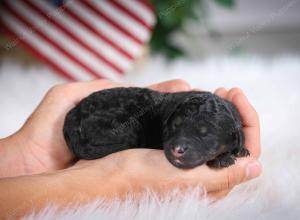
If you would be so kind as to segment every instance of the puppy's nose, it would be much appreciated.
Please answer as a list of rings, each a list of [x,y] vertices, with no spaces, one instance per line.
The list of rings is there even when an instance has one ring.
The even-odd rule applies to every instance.
[[[188,147],[184,145],[176,145],[172,147],[172,151],[173,155],[177,158],[180,157],[187,151]]]

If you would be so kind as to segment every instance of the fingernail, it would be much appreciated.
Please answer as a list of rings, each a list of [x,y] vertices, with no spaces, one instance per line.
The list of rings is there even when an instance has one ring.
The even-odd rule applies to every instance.
[[[257,161],[253,162],[252,162],[247,165],[246,172],[246,179],[251,179],[255,178],[259,176],[261,172],[261,166],[259,162]]]

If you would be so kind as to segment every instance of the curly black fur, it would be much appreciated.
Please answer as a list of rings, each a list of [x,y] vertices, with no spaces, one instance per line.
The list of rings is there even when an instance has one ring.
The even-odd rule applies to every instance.
[[[163,149],[168,160],[174,165],[181,168],[191,168],[206,163],[212,167],[226,167],[235,163],[235,157],[250,155],[244,145],[244,137],[239,114],[235,107],[229,102],[209,92],[202,92],[196,91],[172,93],[163,93],[143,88],[114,88],[96,92],[85,98],[67,114],[63,130],[64,136],[67,144],[77,157],[81,159],[96,159],[115,152],[131,148],[148,148]]]

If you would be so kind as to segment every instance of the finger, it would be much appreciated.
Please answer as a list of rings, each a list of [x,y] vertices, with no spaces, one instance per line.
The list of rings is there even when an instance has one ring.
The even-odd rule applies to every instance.
[[[148,88],[162,92],[172,92],[189,91],[190,89],[190,85],[185,81],[180,79],[177,79],[173,80],[167,81],[152,85],[151,84]]]
[[[195,91],[199,92],[200,90],[200,92],[204,90],[201,89],[199,88],[195,88],[190,90],[191,91]]]
[[[215,94],[222,98],[226,98],[226,96],[228,92],[225,88],[218,88],[215,92]]]
[[[227,168],[217,169],[212,169],[205,165],[196,168],[186,172],[186,175],[190,176],[190,178],[197,178],[200,183],[206,188],[207,192],[228,190],[236,185],[248,180],[252,179],[260,175],[261,171],[261,166],[259,162],[250,157],[244,158],[238,158],[235,164]]]
[[[237,88],[234,88],[229,91],[227,96],[227,100],[231,101],[237,108],[241,116],[241,119],[245,136],[245,145],[246,147],[250,152],[253,157],[258,158],[260,154],[260,128],[258,115],[257,113],[246,97],[241,89]]]
[[[242,122],[244,126],[249,127],[257,127],[259,126],[259,122],[258,115],[256,111],[253,107],[249,102],[245,95],[242,93],[236,93],[232,98],[231,100],[236,107],[237,107],[242,118]]]
[[[76,104],[85,97],[89,95],[94,92],[105,89],[119,87],[128,87],[133,85],[125,84],[115,83],[108,80],[91,80],[93,81],[77,82],[69,83],[55,86],[50,90],[48,94],[51,96],[52,95],[57,98],[58,97],[62,97],[63,99],[67,99],[70,102]]]
[[[227,196],[228,194],[232,189],[231,187],[230,189],[228,189],[220,191],[214,191],[210,192],[207,194],[209,198],[213,200],[214,201],[220,200],[221,199]]]
[[[232,102],[233,97],[238,94],[243,94],[243,91],[239,88],[233,88],[229,90],[227,94],[226,99],[231,102]]]
[[[128,87],[133,85],[131,85],[112,82],[108,80],[92,80],[94,81],[78,82],[72,83],[68,85],[70,92],[72,92],[74,99],[74,101],[78,102],[92,93],[97,91],[111,88],[122,87]]]
[[[56,86],[51,90],[50,94],[54,93],[56,97],[57,95],[62,96],[75,104],[76,104],[85,97],[89,95],[94,92],[105,89],[120,87],[129,87],[135,85],[129,84],[114,83],[108,80],[94,80],[90,81],[80,82],[75,82]],[[190,89],[189,84],[183,80],[172,80],[152,85],[150,88],[154,90],[170,92],[182,91],[186,91]]]
[[[245,145],[246,147],[250,152],[253,157],[258,158],[260,154],[260,128],[258,116],[255,110],[251,105],[243,94],[238,94],[233,97],[233,102],[234,104],[237,108],[240,113],[243,126],[243,128],[245,136]]]

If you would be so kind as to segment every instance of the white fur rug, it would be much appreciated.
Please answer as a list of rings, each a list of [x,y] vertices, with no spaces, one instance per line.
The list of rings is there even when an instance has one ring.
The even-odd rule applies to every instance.
[[[146,65],[141,65],[134,71],[126,76],[122,81],[144,85],[173,78],[182,78],[188,81],[192,86],[201,88],[205,90],[212,90],[221,86],[229,88],[237,86],[243,89],[259,113],[262,127],[262,152],[261,161],[264,168],[262,176],[255,180],[238,186],[223,200],[210,204],[205,200],[199,201],[194,197],[195,193],[191,192],[180,198],[170,195],[169,199],[158,201],[152,193],[146,194],[144,200],[137,203],[129,199],[124,203],[115,202],[111,205],[99,200],[87,206],[71,209],[67,209],[57,214],[54,209],[50,207],[42,213],[27,217],[27,219],[143,219],[210,219],[300,219],[300,145],[299,141],[300,109],[300,56],[284,56],[271,59],[264,59],[256,57],[228,58],[212,58],[201,61],[180,60],[170,64],[160,57],[152,58]],[[52,74],[50,70],[41,67],[28,69],[3,60],[0,67],[0,138],[8,135],[18,129],[33,110],[49,87],[56,83],[63,82],[62,79]]]

